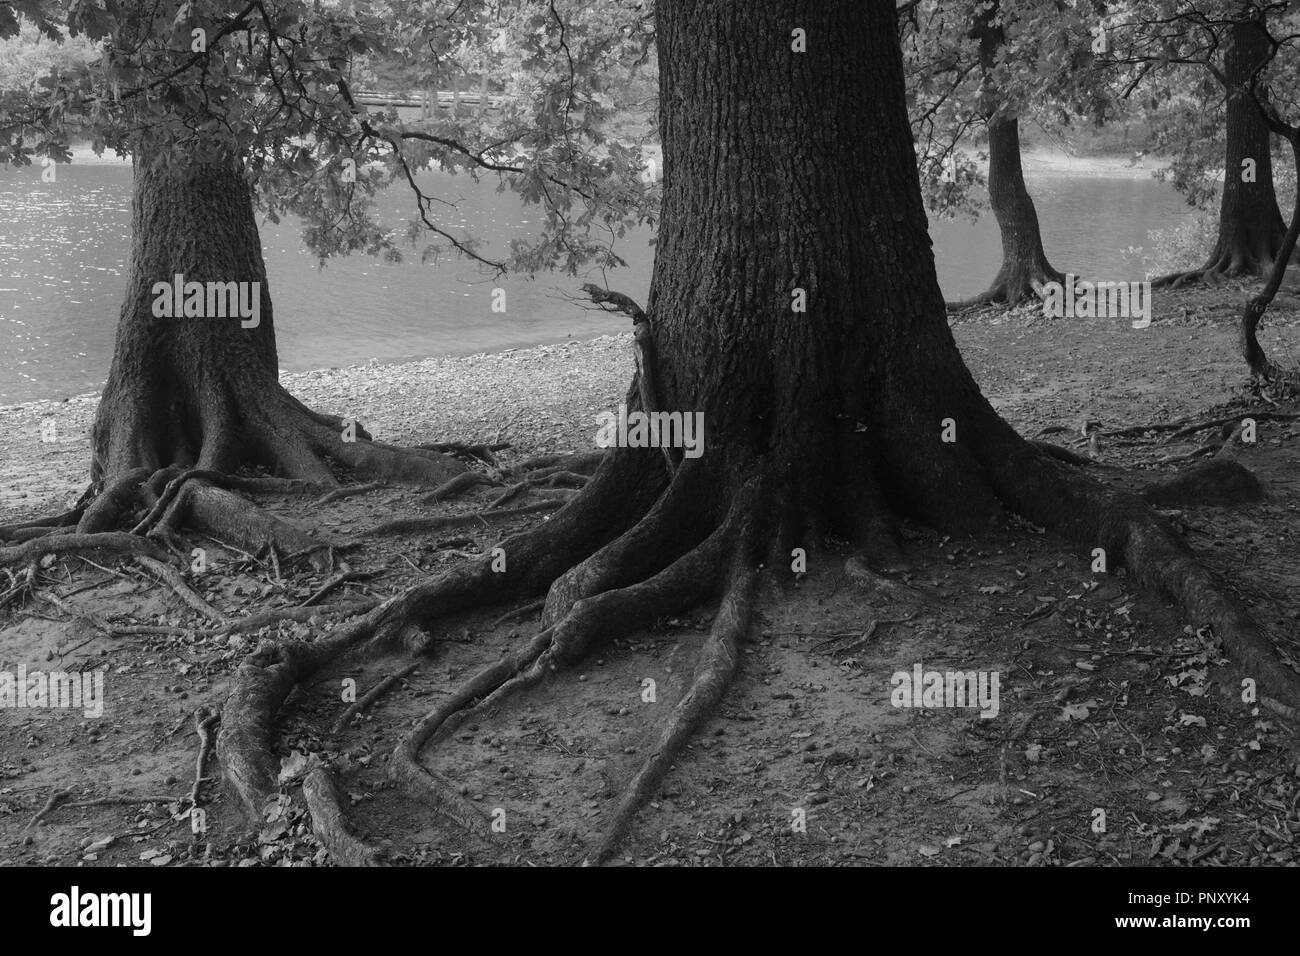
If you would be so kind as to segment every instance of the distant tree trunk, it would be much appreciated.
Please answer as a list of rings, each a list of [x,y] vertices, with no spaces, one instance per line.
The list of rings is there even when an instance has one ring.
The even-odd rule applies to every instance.
[[[152,472],[172,465],[230,472],[244,465],[266,466],[275,474],[328,486],[338,484],[324,456],[368,475],[435,483],[462,469],[458,464],[432,455],[410,455],[372,443],[360,425],[354,427],[356,441],[345,441],[345,420],[311,411],[279,385],[272,304],[249,185],[235,162],[169,152],[159,147],[136,160],[132,220],[133,234],[127,292],[118,326],[114,356],[93,429],[92,480],[97,486],[142,468]],[[155,316],[156,283],[171,283],[177,274],[186,282],[257,284],[258,324],[237,317]]]
[[[1255,379],[1269,379],[1277,373],[1277,369],[1268,358],[1258,340],[1257,333],[1258,325],[1281,287],[1289,263],[1297,247],[1297,241],[1300,237],[1300,189],[1298,189],[1294,200],[1291,223],[1285,233],[1269,270],[1267,280],[1262,290],[1246,304],[1239,322],[1239,349]],[[1292,129],[1289,140],[1296,168],[1300,172],[1300,130]]]
[[[988,124],[989,150],[989,201],[999,227],[1002,246],[1002,264],[986,295],[992,301],[1003,301],[1010,305],[1035,296],[1034,285],[1054,281],[1063,283],[1066,277],[1051,265],[1045,254],[1036,209],[1025,185],[1022,167],[1018,123],[1016,117],[996,116]]]
[[[1279,210],[1274,187],[1269,131],[1247,89],[1252,73],[1269,57],[1269,42],[1258,21],[1246,20],[1231,25],[1224,57],[1224,73],[1228,83],[1226,109],[1225,164],[1216,243],[1207,261],[1197,270],[1160,277],[1153,285],[1175,287],[1203,278],[1211,279],[1267,275],[1280,251],[1287,228]],[[1245,160],[1253,161],[1253,181],[1243,181]]]
[[[1266,274],[1271,267],[1281,246],[1286,227],[1278,207],[1274,186],[1269,131],[1249,95],[1242,88],[1248,85],[1251,74],[1268,56],[1268,40],[1257,22],[1248,21],[1233,25],[1225,58],[1225,71],[1232,88],[1228,93],[1227,110],[1224,187],[1221,201],[1218,240],[1207,267],[1229,276]],[[1243,181],[1243,163],[1246,159],[1254,161],[1254,182]]]
[[[996,90],[986,88],[983,105],[987,118],[989,158],[988,188],[990,205],[999,227],[1002,247],[1002,263],[989,289],[972,301],[1014,304],[1037,297],[1033,285],[1054,281],[1063,283],[1066,277],[1051,265],[1045,254],[1037,213],[1024,181],[1017,115],[1003,109]],[[978,39],[981,67],[987,79],[996,65],[997,53],[1006,38],[1002,26],[992,22],[998,13],[998,5],[994,3],[978,12],[972,33]]]

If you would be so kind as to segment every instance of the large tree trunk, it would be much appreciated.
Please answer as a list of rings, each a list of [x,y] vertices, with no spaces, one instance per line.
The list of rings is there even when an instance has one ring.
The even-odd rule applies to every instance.
[[[826,0],[815,4],[757,3],[739,18],[705,4],[676,0],[658,8],[665,190],[648,310],[660,357],[665,407],[705,413],[708,460],[728,474],[758,462],[776,470],[804,542],[830,527],[858,540],[880,513],[885,490],[939,523],[979,520],[992,512],[992,496],[975,473],[965,442],[942,443],[941,420],[952,416],[963,427],[972,408],[987,409],[958,353],[946,323],[907,126],[901,76],[885,34],[887,17],[859,14],[854,0]],[[791,29],[807,30],[809,52],[791,52]],[[795,290],[806,293],[807,314],[791,311]]]
[[[1002,264],[988,290],[972,302],[997,302],[1011,305],[1036,297],[1035,286],[1053,281],[1063,283],[1067,278],[1050,264],[1044,251],[1038,217],[1024,180],[1017,115],[1004,110],[990,81],[996,64],[997,54],[1005,39],[1002,26],[993,22],[998,13],[998,5],[994,3],[979,10],[972,33],[979,41],[979,53],[986,84],[983,101],[987,122],[989,158],[988,187],[990,205],[999,227],[1002,249]]]
[[[360,425],[349,429],[345,420],[309,410],[280,386],[271,300],[249,185],[235,162],[146,148],[136,162],[133,207],[133,239],[127,292],[119,323],[113,362],[94,427],[92,476],[95,483],[111,483],[142,469],[152,472],[172,466],[229,472],[246,465],[265,466],[276,474],[325,486],[337,485],[325,455],[366,475],[437,483],[461,468],[435,455],[406,455],[372,443]],[[177,274],[187,283],[257,283],[257,318],[155,316],[155,283],[171,283]]]
[[[1175,287],[1196,280],[1268,275],[1281,249],[1286,227],[1278,207],[1274,185],[1269,131],[1247,89],[1252,74],[1269,56],[1269,40],[1257,21],[1249,20],[1232,24],[1224,57],[1224,73],[1227,83],[1225,165],[1216,244],[1205,264],[1196,270],[1160,277],[1154,284]],[[1243,181],[1243,160],[1254,161],[1254,181]]]

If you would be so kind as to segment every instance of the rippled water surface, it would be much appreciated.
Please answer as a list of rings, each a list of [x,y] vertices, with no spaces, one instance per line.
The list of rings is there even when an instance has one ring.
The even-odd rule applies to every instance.
[[[282,368],[297,370],[495,349],[604,334],[628,327],[623,318],[586,310],[570,299],[583,281],[601,281],[599,274],[493,280],[466,262],[446,258],[423,266],[413,259],[397,265],[359,256],[329,262],[322,270],[300,242],[296,223],[261,225]],[[38,169],[0,171],[0,404],[71,395],[100,388],[107,373],[122,296],[129,243],[131,170],[126,164],[58,166],[56,183],[42,183]],[[1118,279],[1141,278],[1121,250],[1147,242],[1147,230],[1173,224],[1188,211],[1171,188],[1147,179],[1030,177],[1050,257],[1059,268]],[[491,182],[430,173],[423,185],[457,206],[436,208],[441,223],[455,234],[469,226],[496,251],[537,228],[541,213]],[[941,285],[949,299],[972,295],[984,289],[998,267],[1000,250],[995,222],[988,215],[977,222],[934,222],[931,227]],[[617,249],[630,266],[609,275],[609,285],[645,302],[653,257],[648,230],[623,238]],[[380,200],[383,207],[405,215],[410,195],[394,187]],[[506,289],[506,313],[491,312],[492,288]]]

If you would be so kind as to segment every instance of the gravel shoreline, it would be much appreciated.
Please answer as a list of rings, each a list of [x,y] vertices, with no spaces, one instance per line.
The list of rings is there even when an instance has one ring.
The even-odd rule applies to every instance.
[[[504,440],[514,443],[510,453],[525,456],[551,450],[578,450],[593,445],[598,412],[613,409],[626,393],[634,369],[630,333],[587,340],[465,356],[445,356],[387,365],[374,362],[359,366],[280,374],[284,386],[311,408],[356,418],[379,440],[396,444],[452,440]],[[91,429],[99,400],[98,392],[61,400],[45,400],[0,407],[0,523],[21,519],[71,504],[83,492],[88,476]],[[54,441],[42,441],[42,427],[54,422]]]

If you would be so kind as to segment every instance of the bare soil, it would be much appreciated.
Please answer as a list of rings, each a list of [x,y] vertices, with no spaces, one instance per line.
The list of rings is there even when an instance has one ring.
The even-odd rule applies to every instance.
[[[1220,683],[1218,642],[1117,574],[1094,574],[1089,554],[1014,521],[975,540],[907,528],[907,566],[874,591],[845,574],[843,544],[829,541],[794,586],[767,585],[739,674],[723,705],[639,816],[621,859],[652,865],[1295,865],[1300,827],[1295,728],[1242,700],[1241,688]],[[328,623],[282,624],[259,634],[222,636],[143,570],[70,558],[44,567],[38,589],[116,630],[136,623],[174,628],[174,634],[114,635],[39,599],[0,613],[0,671],[105,668],[106,709],[100,719],[60,710],[0,710],[0,862],[12,864],[307,865],[331,862],[313,834],[295,776],[315,760],[333,766],[356,831],[399,864],[575,864],[583,861],[666,714],[684,692],[714,608],[651,623],[636,639],[599,646],[582,666],[469,722],[423,756],[484,811],[483,833],[467,835],[390,785],[385,764],[399,737],[463,678],[531,635],[536,614],[493,626],[507,606],[439,621],[437,649],[350,727],[332,734],[351,677],[359,694],[411,662],[402,658],[348,659],[293,695],[279,720],[286,784],[280,803],[251,825],[214,779],[200,791],[208,828],[196,836],[185,816],[198,748],[194,712],[222,707],[239,663],[261,638],[322,635]],[[1030,309],[958,317],[953,331],[986,396],[1027,437],[1063,425],[1045,438],[1089,454],[1081,423],[1125,425],[1296,408],[1287,394],[1246,394],[1233,323],[1246,290],[1232,286],[1157,295],[1155,324],[1135,331],[1123,320],[1046,320]],[[621,402],[631,369],[623,339],[501,355],[302,376],[291,386],[309,405],[357,416],[382,440],[504,439],[516,443],[503,457],[590,447],[595,412]],[[1228,582],[1299,671],[1300,423],[1259,421],[1257,441],[1232,452],[1265,486],[1264,501],[1165,509],[1201,557]],[[316,508],[308,498],[253,496],[261,506],[347,549],[349,566],[379,575],[335,589],[323,604],[394,593],[491,545],[522,523],[360,541],[357,532],[397,516],[484,509],[498,488],[425,509],[416,490],[390,488]],[[35,516],[81,492],[93,400],[0,412],[0,522]],[[190,583],[230,617],[301,602],[325,581],[199,540],[211,562]],[[891,674],[923,669],[997,672],[1001,681],[998,715],[987,720],[971,709],[904,709],[891,706]],[[1135,489],[1190,467],[1158,460],[1194,449],[1204,434],[1168,443],[1159,433],[1093,443],[1098,479]],[[1296,299],[1286,292],[1265,324],[1260,341],[1278,364],[1300,367]],[[58,807],[29,826],[54,791],[74,802],[116,797],[157,797],[155,803]],[[59,443],[38,441],[51,408],[62,408]]]

